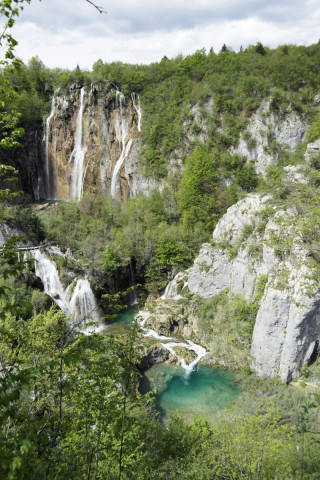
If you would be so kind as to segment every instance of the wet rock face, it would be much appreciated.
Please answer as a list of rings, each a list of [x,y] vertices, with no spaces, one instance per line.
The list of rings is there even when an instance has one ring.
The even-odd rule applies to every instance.
[[[138,154],[140,147],[139,133],[141,128],[141,120],[142,114],[139,102],[139,97],[135,95],[124,95],[108,83],[101,82],[81,87],[73,84],[65,95],[56,94],[53,100],[50,114],[45,123],[44,147],[45,153],[47,197],[57,198],[63,200],[74,199],[74,185],[76,181],[80,192],[77,199],[85,192],[90,192],[98,195],[102,194],[120,199],[126,199],[141,192],[146,193],[152,188],[157,187],[154,182],[145,178],[139,170]]]
[[[27,201],[34,200],[40,200],[46,198],[45,174],[43,157],[42,129],[37,126],[24,125],[24,133],[23,138],[19,139],[21,146],[17,148],[1,151],[1,163],[10,165],[18,170],[18,178],[16,182],[9,182],[2,188],[8,188],[13,191],[19,191],[24,193]]]

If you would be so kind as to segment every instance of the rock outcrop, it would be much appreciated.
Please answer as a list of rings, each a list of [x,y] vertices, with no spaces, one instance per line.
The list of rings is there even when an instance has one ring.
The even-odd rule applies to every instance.
[[[232,152],[246,157],[249,161],[253,161],[258,174],[265,175],[268,166],[277,164],[280,149],[285,147],[291,152],[304,139],[307,123],[293,110],[288,110],[285,114],[281,116],[270,110],[272,99],[262,102],[260,106],[252,116],[247,127],[246,133],[241,136],[239,143],[236,147],[232,149]]]
[[[259,302],[256,317],[251,346],[251,367],[262,377],[280,376],[282,381],[288,382],[298,375],[302,365],[310,363],[319,350],[320,334],[320,291],[314,266],[310,258],[310,247],[301,236],[301,226],[304,220],[295,207],[286,207],[275,211],[271,196],[250,195],[231,207],[218,223],[213,233],[213,244],[204,244],[193,266],[185,272],[178,274],[168,287],[163,298],[174,299],[181,285],[181,278],[187,286],[189,294],[207,298],[212,297],[226,290],[233,294],[242,294],[245,299]],[[257,299],[257,289],[262,278],[264,288]],[[287,182],[296,181],[295,177],[288,175]],[[305,179],[300,171],[302,184]]]

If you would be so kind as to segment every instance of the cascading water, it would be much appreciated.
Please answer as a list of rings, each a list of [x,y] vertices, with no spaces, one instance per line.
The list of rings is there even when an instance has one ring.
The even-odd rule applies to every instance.
[[[132,287],[132,289],[130,293],[130,302],[131,306],[137,305],[138,304],[138,300],[137,291],[135,288],[135,280],[133,266],[132,261],[130,261],[129,266],[129,275],[130,287]]]
[[[69,303],[60,279],[58,271],[55,264],[39,249],[29,251],[35,260],[35,272],[38,277],[42,280],[44,287],[44,292],[51,296],[55,302],[66,314],[70,314],[69,307]]]
[[[98,309],[98,305],[88,280],[82,278],[78,279],[74,287],[71,285],[64,289],[57,269],[55,263],[50,259],[39,249],[35,249],[30,251],[31,256],[35,259],[35,273],[42,281],[44,286],[44,290],[67,315],[72,315],[75,321],[87,323],[90,319],[95,322],[99,322],[100,316]],[[56,247],[49,247],[48,250],[55,255],[65,255]]]
[[[145,327],[145,321],[152,315],[148,312],[140,311],[137,315],[138,321],[141,328],[144,333],[144,337],[150,337],[159,340],[162,347],[168,350],[178,361],[182,367],[185,371],[184,379],[188,379],[191,373],[200,360],[208,353],[205,348],[192,342],[193,341],[187,340],[186,342],[180,341],[173,337],[166,337],[166,336],[157,334],[154,330]],[[195,353],[196,357],[193,361],[187,364],[184,358],[180,357],[175,350],[176,347],[180,348],[184,348]]]
[[[51,121],[54,117],[55,113],[55,99],[56,101],[55,95],[53,95],[51,105],[51,110],[49,115],[46,120],[45,135],[44,139],[45,143],[45,164],[46,186],[46,193],[47,199],[55,199],[55,165],[50,163],[49,147],[50,127]]]
[[[123,164],[125,160],[129,153],[133,140],[134,139],[129,139],[126,143],[126,139],[128,130],[128,123],[123,111],[123,102],[125,98],[121,92],[117,90],[116,95],[116,102],[119,103],[120,109],[120,118],[118,117],[115,125],[116,127],[116,135],[119,140],[120,138],[122,148],[120,156],[117,161],[112,175],[111,184],[111,196],[115,198],[118,196],[118,191],[120,190],[119,177],[120,171]]]
[[[142,131],[141,130],[141,123],[142,111],[140,106],[140,102],[139,95],[135,93],[133,93],[131,94],[132,102],[133,106],[137,113],[138,117],[138,126],[137,124],[138,132]]]
[[[80,201],[82,196],[83,188],[83,183],[84,161],[86,149],[83,143],[83,117],[84,103],[85,87],[82,87],[80,93],[80,104],[76,122],[75,138],[74,143],[74,148],[70,156],[69,161],[69,168],[71,179],[71,195],[68,191],[68,199],[71,200]]]
[[[69,304],[69,310],[78,318],[90,318],[94,321],[99,322],[100,316],[98,310],[98,306],[97,302],[90,285],[89,281],[85,278],[86,279],[79,279],[76,284],[71,296]],[[67,294],[70,287],[70,285],[67,290]]]

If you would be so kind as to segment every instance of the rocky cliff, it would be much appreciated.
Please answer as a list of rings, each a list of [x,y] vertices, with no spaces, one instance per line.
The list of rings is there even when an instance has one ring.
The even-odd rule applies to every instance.
[[[120,199],[126,199],[137,194],[141,191],[146,192],[151,188],[156,187],[154,183],[145,179],[139,170],[138,155],[140,145],[139,134],[141,128],[142,114],[138,96],[134,94],[124,96],[112,83],[102,82],[82,87],[72,84],[65,95],[57,94],[53,97],[50,115],[46,118],[44,141],[47,197],[65,200],[79,200],[85,192],[93,192],[97,194],[103,194]]]
[[[318,281],[317,239],[313,237],[318,224],[317,201],[314,197],[315,190],[310,179],[311,172],[318,178],[319,174],[306,166],[284,166],[282,187],[288,191],[286,200],[282,199],[283,194],[276,191],[274,195],[251,194],[228,209],[227,213],[220,219],[214,231],[212,244],[204,244],[192,267],[184,273],[179,273],[168,286],[163,298],[177,301],[185,295],[198,296],[202,298],[212,298],[226,291],[229,295],[240,294],[247,302],[256,302],[257,306],[251,345],[249,363],[260,376],[267,377],[279,376],[285,383],[297,376],[302,365],[311,363],[319,353],[320,329],[320,293]],[[308,145],[305,156],[307,160],[318,151],[319,142]]]
[[[256,170],[258,174],[265,175],[268,166],[277,164],[280,151],[284,148],[292,152],[297,145],[304,139],[307,125],[306,120],[288,105],[286,111],[281,114],[277,113],[272,109],[273,100],[271,96],[269,99],[263,101],[260,106],[250,119],[245,132],[241,135],[239,143],[236,147],[231,149],[231,152],[244,156],[249,160],[253,161]]]
[[[22,148],[13,153],[11,161],[20,171],[20,188],[32,195],[35,200],[44,199],[79,200],[85,192],[114,197],[118,199],[125,200],[141,192],[147,194],[154,188],[161,189],[166,181],[145,176],[139,159],[142,143],[140,135],[144,119],[139,97],[136,93],[123,95],[112,82],[97,82],[83,86],[76,84],[70,84],[65,93],[57,90],[52,98],[50,111],[43,124],[43,129],[27,128],[26,134],[22,141]],[[289,102],[284,110],[280,112],[275,110],[273,98],[271,96],[261,102],[260,106],[247,122],[246,128],[240,135],[240,140],[233,139],[234,145],[228,149],[231,153],[240,155],[253,162],[258,174],[265,175],[268,166],[277,164],[281,149],[286,149],[290,152],[304,139],[307,125],[304,115],[291,108]],[[181,137],[174,151],[164,159],[168,176],[181,176],[183,168],[183,159],[191,153],[195,145],[208,143],[217,135],[229,135],[224,113],[219,114],[219,127],[214,131],[211,124],[218,114],[213,98],[210,96],[201,106],[196,104],[187,108],[183,119]]]

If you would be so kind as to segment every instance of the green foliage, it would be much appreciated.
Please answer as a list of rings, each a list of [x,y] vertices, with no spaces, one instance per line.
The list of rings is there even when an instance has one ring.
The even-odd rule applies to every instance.
[[[6,198],[7,202],[2,205],[2,209],[0,213],[0,222],[6,223],[11,227],[21,230],[31,240],[38,242],[44,240],[45,236],[45,233],[43,225],[39,218],[33,209],[29,206],[25,207],[21,205],[11,205],[7,203],[9,199],[15,197],[21,192],[15,193],[9,195],[6,194]]]
[[[103,253],[102,254],[103,265],[103,269],[105,273],[113,272],[119,267],[119,263],[116,254],[110,245],[107,245]]]
[[[120,339],[81,335],[76,325],[70,326],[63,313],[53,309],[49,313],[38,315],[24,323],[7,314],[1,321],[1,364],[2,368],[0,406],[0,436],[2,445],[0,471],[2,478],[39,478],[45,474],[48,479],[61,478],[76,479],[87,475],[88,470],[96,471],[98,477],[118,478],[120,463],[120,444],[124,446],[121,457],[121,479],[130,478],[139,466],[147,464],[146,453],[142,447],[147,425],[142,407],[148,402],[148,397],[142,398],[137,390],[138,374],[132,366],[137,360],[134,331],[126,338]]]
[[[204,146],[200,146],[195,148],[192,154],[186,161],[185,167],[178,194],[179,206],[182,216],[182,221],[187,228],[194,228],[198,225],[202,225],[206,230],[211,231],[214,227],[217,220],[230,204],[238,199],[240,192],[245,191],[251,191],[257,186],[258,180],[252,163],[247,164],[244,159],[235,155],[233,156],[226,152],[222,153],[215,149],[211,150]],[[223,188],[221,182],[222,178],[233,179],[233,185],[228,189]]]
[[[309,142],[313,142],[318,139],[319,139],[320,135],[320,113],[317,113],[314,117],[312,121],[311,125],[308,131],[308,144]]]
[[[6,186],[9,182],[13,182],[17,180],[17,175],[18,173],[16,169],[10,166],[6,165],[0,164],[0,180],[2,185]],[[10,188],[1,188],[0,191],[0,203],[10,200],[19,195],[19,192],[12,192]],[[3,210],[0,215],[2,214],[3,217]]]
[[[188,227],[193,227],[198,221],[204,223],[204,217],[209,229],[212,230],[216,213],[215,209],[216,205],[216,199],[214,194],[217,189],[219,184],[217,171],[215,169],[215,157],[209,154],[205,147],[197,147],[187,161],[181,182],[179,192],[179,206],[182,212],[183,220]]]
[[[197,297],[193,298],[192,302],[198,321],[200,333],[200,338],[208,345],[213,357],[218,359],[230,368],[234,369],[238,369],[247,365],[252,333],[260,298],[257,293],[252,300],[245,300],[243,296],[239,294],[231,294],[226,291],[210,298],[202,299]]]

